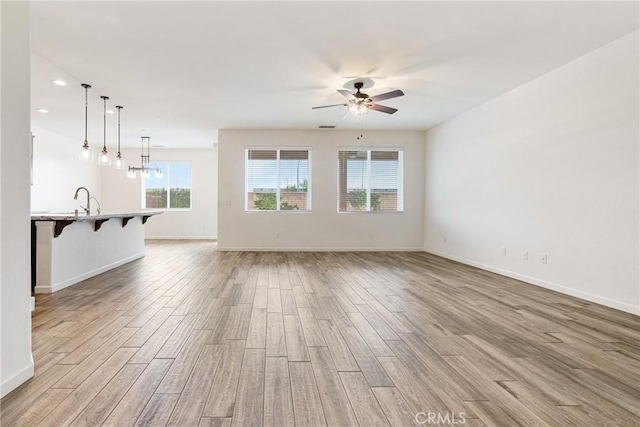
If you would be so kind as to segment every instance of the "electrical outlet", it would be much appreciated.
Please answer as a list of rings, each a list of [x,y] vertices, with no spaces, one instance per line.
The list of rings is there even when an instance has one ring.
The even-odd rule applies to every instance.
[[[369,233],[369,238],[372,239],[373,239],[374,236],[373,233]]]
[[[540,262],[543,264],[547,264],[547,255],[545,254],[540,257]]]
[[[507,249],[506,247],[502,247],[501,251],[501,255],[504,256],[508,255],[507,254]]]
[[[443,236],[443,243],[445,243],[446,245],[447,241],[447,237],[445,236]]]
[[[523,251],[523,255],[522,256],[523,260],[528,260],[528,251],[524,250],[526,251]]]
[[[279,239],[280,237],[280,233],[276,233],[275,236],[276,239]]]

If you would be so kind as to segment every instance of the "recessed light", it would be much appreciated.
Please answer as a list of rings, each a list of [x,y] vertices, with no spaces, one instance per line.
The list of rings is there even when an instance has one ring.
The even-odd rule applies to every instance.
[[[114,111],[109,109],[107,109],[106,112],[108,114],[114,114]]]
[[[59,86],[66,86],[67,84],[66,82],[60,79],[56,79],[51,81],[53,82],[52,83]]]
[[[49,113],[49,111],[45,109],[37,109],[36,111],[40,113]]]

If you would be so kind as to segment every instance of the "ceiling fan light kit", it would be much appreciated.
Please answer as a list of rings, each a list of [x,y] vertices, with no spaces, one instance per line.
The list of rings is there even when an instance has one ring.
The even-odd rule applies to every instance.
[[[356,138],[359,140],[363,138],[363,116],[371,110],[382,112],[389,114],[394,114],[398,109],[374,103],[378,101],[402,96],[405,94],[400,90],[396,90],[373,96],[367,94],[360,91],[364,86],[364,82],[360,81],[354,83],[355,93],[342,89],[336,90],[347,99],[347,103],[326,105],[322,106],[312,107],[312,109],[318,109],[339,106],[343,106],[347,107],[344,118],[350,114],[360,118],[360,135]]]
[[[312,109],[318,109],[339,106],[346,106],[349,113],[358,116],[368,113],[369,110],[373,110],[383,112],[389,114],[393,114],[398,111],[397,109],[377,104],[375,103],[378,101],[399,97],[405,94],[400,90],[396,90],[373,96],[369,96],[369,95],[360,91],[364,87],[364,82],[355,82],[354,87],[356,90],[355,94],[343,89],[339,89],[338,92],[347,98],[347,103],[326,105],[322,106],[312,107]]]

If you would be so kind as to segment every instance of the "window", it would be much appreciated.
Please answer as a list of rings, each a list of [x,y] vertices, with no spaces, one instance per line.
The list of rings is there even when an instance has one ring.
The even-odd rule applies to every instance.
[[[345,151],[339,150],[338,155],[338,212],[367,212],[374,211],[399,212],[403,211],[402,171],[403,157],[403,150],[365,150]]]
[[[246,180],[245,191],[246,201],[245,205],[246,211],[307,211],[311,210],[310,185],[310,150],[248,149],[244,151],[246,156]]]
[[[191,209],[191,164],[187,162],[158,162],[156,163],[149,163],[148,167],[152,169],[159,168],[162,172],[162,178],[156,178],[154,173],[152,172],[149,178],[143,180],[143,208],[150,209]]]

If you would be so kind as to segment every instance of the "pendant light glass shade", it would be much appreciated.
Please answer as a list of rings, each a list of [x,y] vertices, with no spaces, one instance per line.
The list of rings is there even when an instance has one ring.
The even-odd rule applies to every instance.
[[[124,163],[122,157],[120,153],[118,153],[114,161],[114,168],[117,169],[123,169],[124,167]]]
[[[363,103],[351,103],[348,108],[348,110],[350,114],[358,116],[366,114],[369,112],[369,108]]]
[[[115,106],[118,111],[118,128],[117,149],[117,153],[115,157],[114,166],[117,169],[124,169],[124,161],[121,154],[121,118],[121,114],[122,106]]]
[[[101,152],[98,158],[98,163],[102,166],[107,166],[111,165],[111,159],[109,158],[108,151],[106,145],[106,132],[107,100],[110,98],[106,96],[101,96],[101,99],[103,99],[103,147]]]
[[[103,149],[100,154],[99,157],[99,164],[102,166],[107,166],[111,165],[111,160],[108,155],[108,151],[104,149]]]
[[[92,86],[88,84],[80,84],[85,90],[85,109],[84,132],[84,139],[81,150],[79,154],[79,159],[84,161],[89,162],[93,160],[93,153],[89,145],[87,133],[88,133],[88,90]]]

